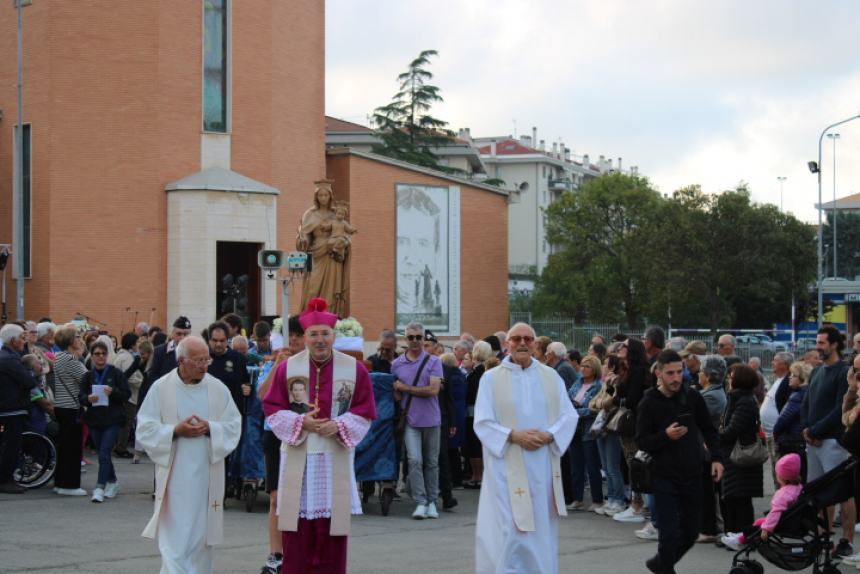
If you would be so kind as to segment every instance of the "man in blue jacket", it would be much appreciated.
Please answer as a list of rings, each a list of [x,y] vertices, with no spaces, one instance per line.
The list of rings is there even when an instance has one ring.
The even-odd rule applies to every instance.
[[[16,467],[21,447],[21,437],[29,411],[30,391],[37,385],[37,381],[30,374],[21,362],[21,355],[26,342],[24,329],[17,324],[7,324],[0,329],[0,340],[3,346],[0,350],[0,425],[4,430],[0,437],[0,492],[19,494],[26,490],[13,480],[13,473]]]
[[[844,335],[832,325],[819,328],[816,340],[816,349],[822,364],[814,369],[810,378],[810,383],[801,407],[801,424],[803,437],[807,444],[807,481],[812,481],[833,469],[850,456],[839,442],[844,431],[842,420],[842,402],[848,386],[847,376],[848,365],[841,360],[841,353],[844,348]],[[853,497],[841,504],[841,514],[843,535],[834,551],[834,556],[853,556],[854,529],[856,518],[855,505]],[[827,510],[832,521],[833,506]]]

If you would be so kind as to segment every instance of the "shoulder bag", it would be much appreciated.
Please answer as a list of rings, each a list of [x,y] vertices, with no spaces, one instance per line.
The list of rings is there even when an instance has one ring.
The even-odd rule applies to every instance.
[[[769,454],[766,446],[759,437],[757,431],[754,441],[750,444],[745,446],[741,444],[739,436],[730,454],[729,459],[735,466],[742,468],[761,466],[768,460]],[[761,424],[757,416],[756,421],[757,430]]]
[[[407,422],[407,416],[412,402],[413,394],[408,395],[405,406],[398,412],[395,428],[398,433],[404,433]],[[416,386],[419,380],[425,366],[429,360],[430,355],[426,354],[421,364],[418,369],[411,385],[412,387]]]

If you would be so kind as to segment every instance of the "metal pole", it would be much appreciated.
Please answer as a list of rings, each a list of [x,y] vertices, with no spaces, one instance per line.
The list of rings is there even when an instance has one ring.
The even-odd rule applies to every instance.
[[[15,0],[17,13],[17,119],[16,142],[16,159],[14,169],[13,219],[14,235],[13,243],[15,268],[17,276],[16,289],[16,318],[19,322],[24,320],[25,265],[23,205],[23,78],[23,33],[22,24],[23,4],[24,0]]]
[[[783,209],[783,197],[784,181],[788,178],[785,176],[777,176],[777,178],[780,183],[780,210],[782,213]]]
[[[837,198],[836,185],[836,145],[837,141],[840,137],[839,133],[828,134],[827,137],[832,139],[833,145],[833,207],[832,212],[833,222],[833,278],[838,277],[837,264],[837,215],[836,202]]]
[[[817,296],[818,306],[817,320],[819,328],[823,322],[823,293],[822,289],[823,283],[823,254],[822,201],[822,178],[821,174],[822,152],[822,145],[823,139],[828,130],[856,119],[860,119],[860,113],[844,120],[837,122],[826,127],[821,133],[818,144],[818,169],[817,173],[818,179],[818,209],[819,213],[818,234],[818,275],[817,282],[818,298]]]
[[[290,278],[288,276],[282,279],[282,331],[283,343],[285,347],[289,345],[289,332],[288,328],[289,316],[289,286]]]

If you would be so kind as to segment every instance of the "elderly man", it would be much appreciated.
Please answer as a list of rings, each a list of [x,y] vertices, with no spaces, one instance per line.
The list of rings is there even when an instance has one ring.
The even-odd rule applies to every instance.
[[[730,334],[723,334],[718,339],[716,347],[717,347],[717,353],[721,355],[726,363],[727,368],[730,368],[734,364],[742,362],[741,358],[735,354],[736,340],[734,336]]]
[[[577,370],[567,359],[567,349],[563,342],[555,341],[548,344],[546,355],[546,365],[555,369],[564,382],[566,389],[569,390],[574,383],[581,379],[582,375]]]
[[[154,383],[139,410],[136,437],[156,466],[156,488],[155,511],[142,536],[156,539],[162,558],[161,574],[204,574],[213,572],[211,547],[223,541],[224,458],[237,447],[241,431],[241,418],[227,388],[217,379],[206,372],[212,361],[206,341],[198,337],[190,336],[182,339],[176,346],[177,367]]]
[[[765,434],[767,446],[771,462],[775,489],[779,488],[776,478],[775,466],[778,456],[773,435],[773,430],[780,413],[787,402],[792,391],[789,385],[790,374],[788,369],[794,360],[794,356],[787,352],[780,352],[775,354],[772,360],[772,367],[774,378],[764,397],[760,407],[760,414],[761,426]]]
[[[397,379],[394,384],[395,399],[400,401],[406,420],[403,437],[407,453],[410,492],[417,505],[412,515],[414,519],[438,518],[436,503],[439,493],[439,473],[438,464],[440,445],[441,412],[438,397],[440,391],[443,374],[442,364],[438,357],[422,349],[422,339],[427,338],[424,326],[418,323],[411,323],[406,327],[407,351],[393,362],[391,372]]]
[[[575,434],[578,417],[567,395],[562,379],[554,370],[533,359],[535,332],[528,324],[518,323],[511,328],[506,337],[508,355],[499,367],[486,372],[481,380],[475,407],[474,429],[483,446],[484,472],[480,496],[476,532],[476,573],[491,574],[505,572],[527,572],[531,574],[550,574],[558,571],[558,516],[566,514],[559,461]]]
[[[156,381],[177,367],[177,361],[175,352],[175,348],[182,339],[191,333],[191,322],[187,317],[181,316],[174,321],[171,332],[169,341],[155,348],[148,367],[148,377],[152,382]]]
[[[37,381],[28,371],[21,362],[22,352],[26,343],[26,334],[23,328],[18,325],[9,323],[0,329],[0,340],[3,346],[0,350],[0,424],[5,428],[0,438],[0,492],[5,493],[21,494],[26,490],[13,480],[13,473],[18,461],[21,445],[21,437],[29,410],[30,391],[37,386]]]
[[[149,331],[150,327],[146,322],[140,322],[135,326],[134,333],[138,336],[139,340],[141,338],[147,339],[149,335]]]
[[[699,373],[701,369],[701,358],[707,354],[707,345],[702,341],[690,341],[679,353],[684,363],[684,368],[683,379],[686,386],[697,388],[699,387]]]
[[[282,574],[302,574],[307,573],[332,574],[345,573],[347,568],[347,548],[351,514],[362,514],[354,476],[353,450],[366,434],[376,414],[371,378],[362,363],[334,349],[336,315],[329,313],[326,300],[312,298],[299,319],[303,328],[307,349],[291,356],[276,369],[273,382],[263,402],[268,423],[282,443],[278,496],[278,527],[283,533],[283,553]],[[293,383],[302,382],[308,393],[294,394]],[[291,403],[304,408],[292,409]],[[309,404],[297,405],[305,399]]]
[[[371,363],[373,372],[386,373],[390,374],[392,362],[396,359],[398,355],[396,351],[397,345],[397,337],[395,332],[389,329],[384,329],[380,336],[380,341],[375,354],[371,355],[368,359]]]

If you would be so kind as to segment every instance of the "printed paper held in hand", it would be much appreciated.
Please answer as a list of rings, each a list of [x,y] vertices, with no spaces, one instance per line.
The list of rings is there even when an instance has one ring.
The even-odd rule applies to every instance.
[[[109,402],[108,396],[105,392],[105,390],[108,385],[103,385],[94,384],[92,387],[92,394],[98,398],[97,402],[90,405],[94,407],[104,406],[108,406]]]

